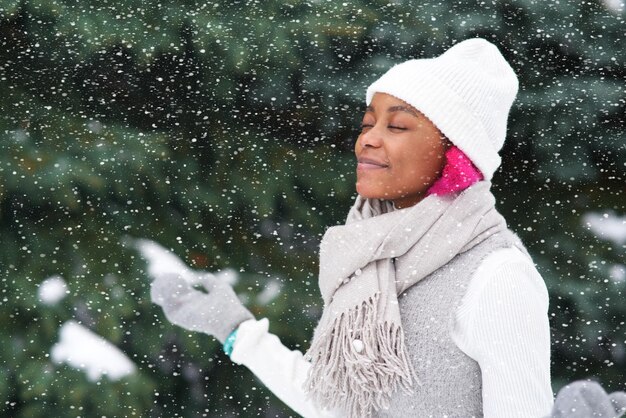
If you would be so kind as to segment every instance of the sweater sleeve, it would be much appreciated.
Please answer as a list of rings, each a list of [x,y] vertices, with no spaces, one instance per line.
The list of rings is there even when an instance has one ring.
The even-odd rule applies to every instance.
[[[478,269],[471,281],[461,306],[458,311],[454,338],[460,348],[480,364],[482,379],[483,412],[485,418],[509,417],[536,418],[549,415],[554,402],[550,375],[550,330],[548,312],[549,297],[545,283],[531,261],[516,247],[496,250],[486,258]]]
[[[277,336],[268,332],[270,322],[266,317],[259,320],[252,319],[242,322],[239,326],[230,359],[235,363],[246,366],[261,382],[289,407],[305,418],[337,418],[343,416],[337,411],[331,411],[321,408],[311,400],[306,399],[303,384],[306,379],[310,364],[299,350],[290,350],[282,344]]]

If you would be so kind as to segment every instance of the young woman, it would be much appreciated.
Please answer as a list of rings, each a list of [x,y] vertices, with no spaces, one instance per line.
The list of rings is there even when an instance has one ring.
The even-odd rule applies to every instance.
[[[268,333],[268,319],[256,320],[238,300],[231,288],[207,274],[205,285],[209,294],[196,291],[180,277],[169,275],[158,278],[152,285],[152,299],[162,306],[169,320],[186,328],[209,333],[220,340],[234,363],[245,365],[284,402],[304,417],[541,417],[549,413],[554,403],[550,377],[550,337],[547,288],[525,247],[496,208],[490,180],[501,162],[498,153],[505,140],[508,114],[518,90],[518,79],[495,45],[478,37],[458,43],[436,58],[410,60],[393,67],[368,87],[361,131],[355,143],[357,196],[344,224],[328,228],[321,242],[319,284],[325,308],[305,357],[300,351],[287,349],[275,335]]]

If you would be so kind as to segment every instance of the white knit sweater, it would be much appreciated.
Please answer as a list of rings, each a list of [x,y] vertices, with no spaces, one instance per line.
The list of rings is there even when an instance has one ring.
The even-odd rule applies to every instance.
[[[485,418],[539,418],[550,414],[554,400],[550,375],[550,330],[548,312],[549,299],[545,283],[533,264],[517,247],[497,249],[487,256],[476,270],[455,316],[456,320],[452,338],[459,348],[472,359],[483,359],[479,363],[481,369],[483,410]],[[240,325],[231,356],[231,361],[245,366],[282,401],[305,418],[340,418],[338,412],[328,411],[306,400],[302,386],[310,366],[300,350],[290,350],[282,344],[277,336],[268,332],[269,322],[267,318],[247,320]]]

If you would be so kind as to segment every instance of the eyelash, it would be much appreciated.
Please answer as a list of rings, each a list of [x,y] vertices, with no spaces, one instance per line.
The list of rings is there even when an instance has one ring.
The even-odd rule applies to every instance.
[[[407,128],[403,128],[395,126],[391,126],[391,125],[387,127],[391,129],[406,130],[407,130]],[[371,127],[374,125],[366,124],[361,124],[360,127],[362,131],[365,127]]]

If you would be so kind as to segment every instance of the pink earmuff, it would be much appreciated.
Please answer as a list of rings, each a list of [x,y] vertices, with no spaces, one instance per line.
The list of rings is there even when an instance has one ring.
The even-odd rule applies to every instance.
[[[445,156],[447,161],[441,176],[427,191],[427,195],[433,194],[438,195],[442,195],[465,189],[476,182],[482,180],[484,176],[466,155],[457,147],[453,145],[446,152]]]

